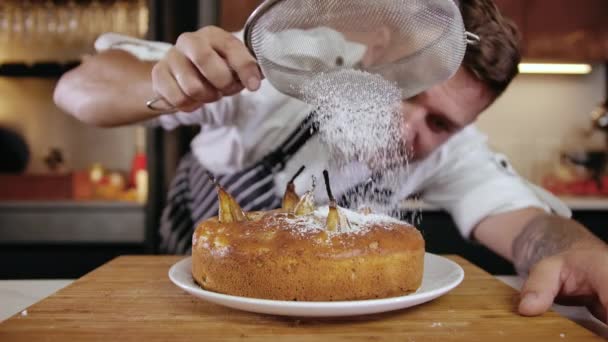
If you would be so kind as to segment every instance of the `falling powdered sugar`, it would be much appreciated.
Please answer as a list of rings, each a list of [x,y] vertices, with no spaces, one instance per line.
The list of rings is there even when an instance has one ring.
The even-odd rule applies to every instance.
[[[353,161],[366,165],[373,174],[365,186],[352,188],[349,193],[344,194],[345,201],[341,203],[352,209],[367,207],[376,212],[399,217],[405,220],[400,205],[403,198],[397,198],[392,190],[398,189],[409,173],[408,152],[405,142],[405,135],[408,130],[402,116],[402,93],[396,83],[387,80],[378,74],[352,69],[344,69],[330,73],[320,73],[301,86],[302,93],[306,102],[312,105],[315,110],[314,119],[318,127],[319,140],[326,146],[330,157],[330,167],[343,178],[358,183],[357,176],[349,173],[349,166]]]
[[[400,117],[401,90],[396,84],[385,79],[379,75],[363,71],[348,69],[344,69],[329,73],[321,73],[302,86],[302,91],[305,100],[315,108],[315,114],[314,119],[318,125],[320,139],[329,149],[334,161],[348,162],[357,161],[382,168],[404,162],[405,156],[403,149],[402,136],[403,132]]]

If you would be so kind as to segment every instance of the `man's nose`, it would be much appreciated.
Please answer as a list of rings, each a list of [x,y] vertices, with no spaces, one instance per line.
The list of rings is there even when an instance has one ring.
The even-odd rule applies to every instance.
[[[409,103],[403,103],[403,128],[405,140],[410,143],[414,141],[416,137],[422,130],[425,124],[426,110],[422,107],[415,104]]]

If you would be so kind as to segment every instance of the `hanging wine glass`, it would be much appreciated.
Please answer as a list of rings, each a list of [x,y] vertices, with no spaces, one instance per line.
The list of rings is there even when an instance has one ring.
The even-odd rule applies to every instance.
[[[86,38],[86,49],[87,51],[91,49],[93,45],[93,43],[103,30],[104,28],[104,18],[105,12],[103,7],[100,2],[96,0],[92,0],[86,8],[87,14],[88,12],[88,17],[86,22],[88,27],[88,34]]]
[[[125,29],[129,24],[129,20],[130,20],[128,11],[129,11],[128,3],[125,1],[119,0],[115,2],[113,7],[114,21],[112,29],[113,32],[122,33],[127,33]]]
[[[138,3],[138,37],[144,38],[148,34],[149,26],[149,10],[147,0],[139,0]]]
[[[55,16],[55,5],[49,0],[42,3],[38,3],[32,7],[32,20],[34,24],[33,30],[31,34],[32,39],[28,49],[32,55],[36,55],[36,59],[42,58],[47,59],[52,58],[48,54],[53,51],[53,47],[55,46],[55,32],[57,25],[57,19]]]
[[[6,2],[2,2],[0,5],[0,41],[3,45],[7,43],[10,36],[8,33],[10,28],[10,3]]]
[[[30,0],[25,0],[21,3],[23,14],[22,15],[23,24],[22,22],[23,30],[22,32],[25,39],[32,39],[35,33],[35,28],[34,7]]]

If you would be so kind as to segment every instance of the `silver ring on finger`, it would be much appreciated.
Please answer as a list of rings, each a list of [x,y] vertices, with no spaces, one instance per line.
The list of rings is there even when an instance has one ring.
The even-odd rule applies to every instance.
[[[167,101],[161,96],[159,95],[152,99],[147,101],[145,106],[151,110],[158,112],[172,112],[176,110],[176,108]],[[157,105],[161,102],[163,102],[167,105],[165,107],[161,107]]]

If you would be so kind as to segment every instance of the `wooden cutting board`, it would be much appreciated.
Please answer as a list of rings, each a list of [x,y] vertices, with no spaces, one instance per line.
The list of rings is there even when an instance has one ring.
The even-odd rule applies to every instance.
[[[433,341],[602,341],[600,337],[553,312],[534,318],[521,317],[515,312],[518,296],[517,292],[460,257],[449,257],[465,269],[465,280],[453,291],[431,302],[401,311],[361,317],[335,319],[300,319],[270,316],[239,311],[208,303],[189,295],[171,283],[167,275],[169,267],[184,257],[164,256],[124,256],[116,259],[79,279],[69,286],[27,309],[27,315],[17,315],[0,324],[0,341],[79,341],[83,340],[122,341],[240,340],[246,338],[253,340],[285,339],[291,341],[344,341],[367,340]]]

